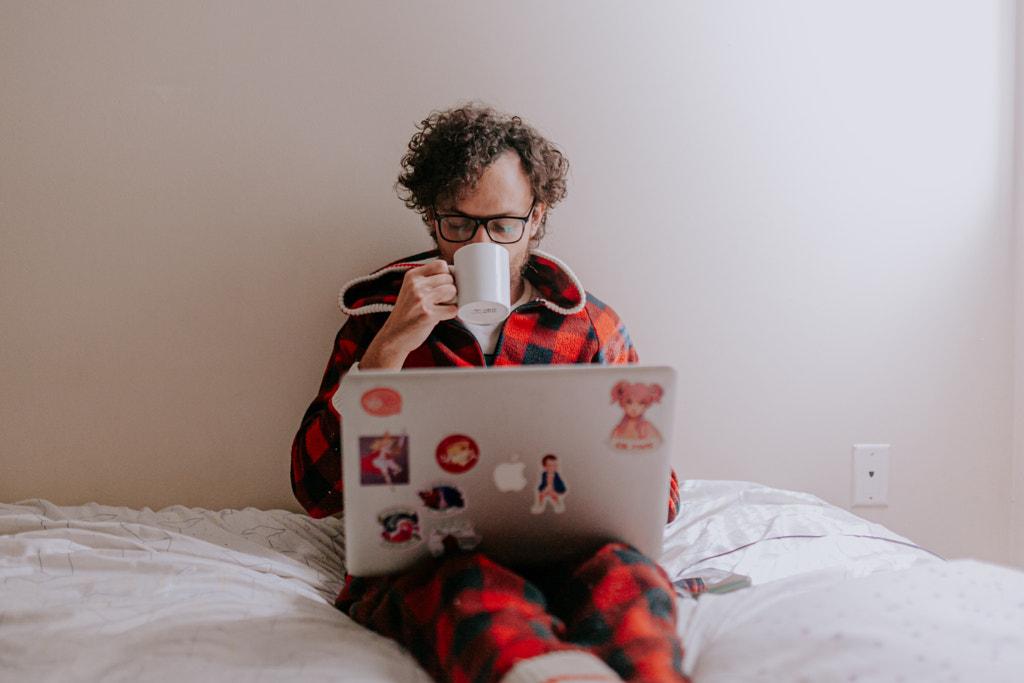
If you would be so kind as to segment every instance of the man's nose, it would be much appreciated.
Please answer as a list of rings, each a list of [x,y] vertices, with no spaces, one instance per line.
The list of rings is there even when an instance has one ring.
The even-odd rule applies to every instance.
[[[476,232],[470,242],[471,243],[492,242],[486,228],[485,224],[479,224]]]

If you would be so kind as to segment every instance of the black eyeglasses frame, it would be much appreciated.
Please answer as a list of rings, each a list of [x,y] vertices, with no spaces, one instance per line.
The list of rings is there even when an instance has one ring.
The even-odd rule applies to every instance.
[[[436,222],[438,235],[447,242],[454,243],[463,243],[471,241],[476,235],[482,225],[493,243],[500,244],[514,244],[520,242],[526,233],[526,226],[533,216],[536,205],[536,199],[534,199],[530,209],[526,216],[516,216],[506,215],[481,218],[460,213],[439,214],[435,207],[434,218]],[[468,238],[460,240],[452,240],[443,235],[441,229],[441,221],[446,218],[461,218],[474,221],[474,227]],[[522,221],[522,229],[518,238],[512,241],[501,241],[495,238],[489,227],[490,221],[509,219]]]

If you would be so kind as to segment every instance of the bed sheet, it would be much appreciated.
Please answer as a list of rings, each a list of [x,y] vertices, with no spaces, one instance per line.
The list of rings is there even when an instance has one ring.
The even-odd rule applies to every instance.
[[[978,681],[1014,683],[1024,680],[1024,572],[966,559],[948,562],[885,528],[805,493],[786,491],[744,482],[689,482],[683,483],[681,516],[667,529],[662,563],[673,577],[711,567],[749,575],[754,585],[732,593],[677,599],[680,635],[685,648],[684,670],[695,683],[733,683],[775,681],[813,681],[817,683],[892,683]]]
[[[335,519],[318,520],[285,511],[212,511],[174,507],[155,512],[95,505],[59,507],[41,500],[0,506],[0,681],[76,681],[149,682],[178,681],[403,681],[427,683],[430,679],[397,645],[362,629],[332,606],[343,579],[342,523]]]
[[[344,578],[343,522],[280,511],[169,508],[157,511],[90,505],[70,507],[36,500],[0,507],[0,681],[345,681],[427,683],[428,677],[398,645],[360,628],[332,606]],[[728,681],[913,681],[941,670],[959,672],[963,680],[1019,680],[1024,667],[1024,573],[981,563],[944,561],[902,537],[810,495],[742,482],[684,481],[679,519],[667,526],[662,564],[673,578],[708,567],[750,575],[754,586],[729,594],[679,598],[679,630],[686,652],[684,664],[696,683]],[[984,660],[984,678],[963,674]]]
[[[685,646],[684,669],[695,683],[734,683],[774,681],[813,681],[817,683],[918,683],[962,683],[979,680],[988,683],[1018,683],[1024,679],[1024,572],[971,560],[959,560],[926,564],[849,579],[833,569],[784,579],[724,595],[703,595],[684,613],[679,626]]]

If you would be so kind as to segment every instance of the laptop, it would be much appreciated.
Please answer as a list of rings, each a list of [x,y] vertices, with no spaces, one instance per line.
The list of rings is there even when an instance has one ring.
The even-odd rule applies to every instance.
[[[660,557],[668,508],[675,387],[675,370],[665,366],[615,365],[548,365],[499,368],[456,368],[391,371],[362,371],[346,375],[340,386],[347,570],[354,576],[393,574],[450,550],[479,551],[505,566],[524,567],[585,557],[611,541],[626,542],[652,558]]]

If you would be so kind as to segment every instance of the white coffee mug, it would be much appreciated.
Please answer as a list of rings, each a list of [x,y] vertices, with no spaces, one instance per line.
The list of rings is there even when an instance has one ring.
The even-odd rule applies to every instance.
[[[504,247],[491,243],[481,242],[467,245],[458,249],[454,255],[454,266],[449,266],[456,283],[458,314],[463,321],[475,324],[495,324],[507,319],[511,309],[510,286],[509,253]]]

